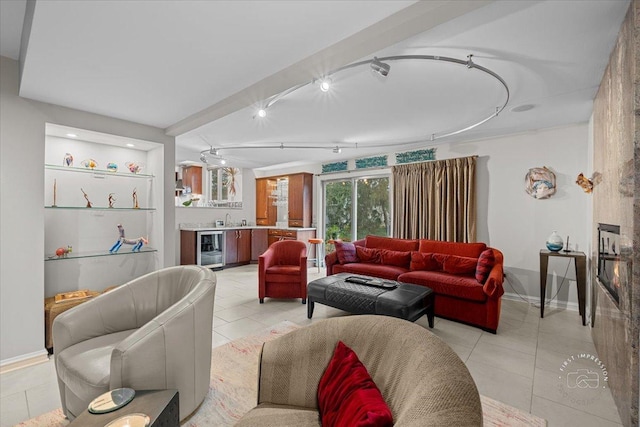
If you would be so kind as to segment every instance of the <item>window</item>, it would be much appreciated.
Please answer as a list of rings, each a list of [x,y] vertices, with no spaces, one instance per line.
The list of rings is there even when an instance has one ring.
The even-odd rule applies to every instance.
[[[391,230],[390,205],[390,176],[376,176],[372,177],[362,177],[324,182],[324,194],[325,240],[338,238],[350,241],[364,238],[367,234],[386,236],[390,235]]]
[[[210,181],[210,200],[215,201],[224,201],[228,200],[228,172],[227,168],[215,168],[209,170]]]

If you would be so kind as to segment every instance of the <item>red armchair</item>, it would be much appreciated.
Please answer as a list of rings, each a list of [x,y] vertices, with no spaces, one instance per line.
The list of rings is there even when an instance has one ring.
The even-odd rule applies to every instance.
[[[264,303],[264,297],[277,298],[302,298],[302,304],[306,304],[307,290],[307,251],[305,242],[293,240],[281,240],[273,243],[259,258],[258,272],[259,276],[259,297],[260,303]]]

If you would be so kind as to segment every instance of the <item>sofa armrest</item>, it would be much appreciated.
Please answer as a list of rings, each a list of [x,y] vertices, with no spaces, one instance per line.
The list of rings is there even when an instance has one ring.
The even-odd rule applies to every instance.
[[[86,340],[103,335],[137,328],[134,294],[126,287],[120,287],[77,306],[57,316],[54,321],[52,330],[55,352],[59,353],[66,348]]]
[[[491,248],[493,249],[495,259],[495,263],[483,287],[483,291],[489,298],[496,299],[500,298],[504,294],[503,283],[504,279],[503,266],[503,254],[499,250]]]
[[[334,265],[339,263],[337,255],[338,254],[334,251],[327,254],[325,257],[326,275],[329,276],[333,274],[333,267]]]

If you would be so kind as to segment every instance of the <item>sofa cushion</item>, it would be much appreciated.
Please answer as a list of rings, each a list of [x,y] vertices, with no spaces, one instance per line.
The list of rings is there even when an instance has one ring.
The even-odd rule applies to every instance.
[[[442,269],[442,263],[435,259],[432,253],[426,253],[415,251],[411,252],[410,270],[423,270],[427,271],[440,270]]]
[[[127,337],[138,329],[131,329],[89,339],[66,348],[56,355],[56,364],[58,375],[73,393],[80,396],[91,395],[97,396],[109,390],[111,355],[114,348]]]
[[[476,280],[483,285],[486,281],[492,269],[495,264],[495,257],[492,249],[489,248],[482,252],[480,256],[476,267],[475,274]]]
[[[354,244],[349,242],[344,242],[338,239],[334,241],[335,248],[339,263],[342,264],[350,263],[354,262],[358,262],[358,258],[356,254],[356,248]]]
[[[410,251],[417,250],[418,246],[418,240],[414,240],[394,238],[370,235],[365,237],[365,247],[370,248],[378,248],[399,251]]]
[[[487,247],[485,243],[464,243],[421,239],[419,245],[419,251],[422,252],[440,253],[445,254],[461,256],[478,258],[479,256]]]
[[[410,271],[399,276],[397,280],[401,282],[415,284],[429,287],[437,294],[442,294],[463,299],[482,302],[486,301],[487,297],[483,289],[483,285],[479,284],[474,277],[454,275],[443,272],[435,271]]]
[[[394,280],[401,274],[408,272],[409,270],[403,267],[391,266],[381,264],[369,263],[349,263],[351,264],[339,265],[334,265],[333,272],[335,274],[344,272],[345,273],[358,274],[376,277],[381,279]]]
[[[355,352],[341,341],[338,341],[333,356],[319,382],[317,394],[322,427],[330,427],[373,426],[380,427],[393,426],[392,414],[381,393]]]
[[[465,257],[453,255],[435,254],[432,256],[442,263],[442,270],[447,273],[457,275],[475,275],[476,268],[478,262],[478,258]]]
[[[358,260],[362,263],[377,263],[377,264],[381,263],[381,253],[379,249],[362,247],[356,246],[356,252]]]
[[[385,265],[389,265],[407,268],[409,268],[410,263],[411,259],[411,251],[396,251],[384,249],[380,249],[381,259],[381,263]]]

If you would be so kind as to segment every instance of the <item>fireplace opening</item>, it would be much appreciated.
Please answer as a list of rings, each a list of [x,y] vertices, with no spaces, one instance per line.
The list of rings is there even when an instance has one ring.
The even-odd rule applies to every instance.
[[[621,283],[621,259],[620,232],[620,226],[616,225],[598,223],[598,253],[597,276],[599,281],[609,293],[614,300],[619,304],[619,294]]]

